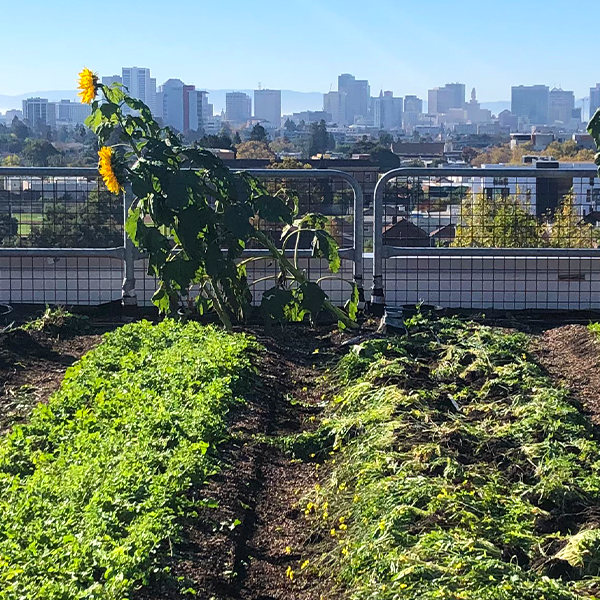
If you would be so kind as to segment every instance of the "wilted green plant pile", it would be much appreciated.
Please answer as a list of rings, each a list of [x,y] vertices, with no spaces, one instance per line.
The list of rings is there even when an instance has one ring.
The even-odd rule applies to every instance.
[[[409,322],[409,336],[365,342],[342,360],[337,371],[343,386],[315,439],[329,440],[327,475],[304,506],[308,519],[336,544],[314,569],[324,573],[334,573],[350,599],[512,599],[543,600],[594,597],[600,571],[600,450],[589,421],[570,402],[568,392],[547,378],[528,352],[529,341],[526,335],[445,319],[431,323],[419,316]]]
[[[236,391],[250,371],[251,340],[241,335],[228,335],[210,327],[166,321],[157,326],[144,322],[128,325],[107,335],[105,341],[69,370],[61,387],[48,404],[37,407],[28,425],[16,427],[9,436],[0,441],[0,599],[72,599],[87,598],[122,599],[156,569],[161,551],[179,536],[182,515],[205,503],[188,492],[193,485],[201,485],[220,465],[215,447],[226,437],[226,415],[236,401]]]

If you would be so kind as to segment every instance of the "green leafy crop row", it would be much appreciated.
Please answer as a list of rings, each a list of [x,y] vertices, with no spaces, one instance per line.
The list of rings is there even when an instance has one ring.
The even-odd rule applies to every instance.
[[[355,349],[338,366],[338,376],[344,383],[317,436],[331,444],[324,452],[328,462],[327,476],[311,495],[305,508],[308,519],[336,544],[313,568],[325,573],[335,573],[339,583],[353,600],[379,599],[560,600],[597,596],[600,568],[600,448],[591,424],[570,401],[569,392],[550,380],[529,354],[529,339],[524,335],[446,319],[431,323],[417,316],[410,324],[408,337],[370,341]]]
[[[225,438],[227,413],[236,401],[235,393],[251,368],[249,351],[254,343],[242,335],[228,335],[210,327],[166,321],[157,326],[144,322],[128,325],[107,335],[105,341],[68,370],[61,388],[47,404],[37,407],[28,425],[17,427],[0,444],[0,599],[122,599],[137,585],[144,583],[153,570],[158,569],[158,557],[168,542],[178,539],[182,515],[205,502],[191,494],[192,486],[200,485],[220,467],[215,446]]]

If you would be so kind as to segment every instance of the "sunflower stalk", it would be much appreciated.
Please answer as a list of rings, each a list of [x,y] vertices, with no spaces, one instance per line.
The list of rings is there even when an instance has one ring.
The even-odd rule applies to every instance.
[[[243,320],[252,302],[251,288],[246,277],[247,260],[242,259],[244,251],[253,240],[268,250],[277,264],[280,274],[273,288],[262,293],[261,311],[268,322],[290,319],[301,320],[307,315],[313,320],[323,310],[330,312],[343,327],[358,327],[353,318],[333,304],[318,284],[310,281],[298,265],[301,231],[313,232],[313,257],[327,259],[332,273],[338,272],[340,261],[337,244],[325,229],[326,219],[319,215],[306,215],[296,220],[297,205],[291,207],[279,193],[271,194],[255,179],[243,173],[234,173],[217,157],[205,149],[184,145],[179,136],[167,127],[160,127],[145,104],[129,96],[124,88],[117,83],[109,87],[99,83],[97,75],[86,69],[80,75],[79,86],[82,101],[92,104],[92,113],[85,123],[97,134],[100,143],[99,168],[107,189],[114,194],[120,193],[126,182],[131,184],[134,198],[125,226],[127,233],[136,245],[148,254],[149,273],[160,281],[152,300],[162,313],[171,314],[174,302],[187,300],[192,287],[209,280],[202,309],[212,306],[227,329],[231,329],[234,321]],[[282,251],[259,227],[264,222],[281,225],[287,234]],[[294,259],[290,261],[285,254],[285,245],[291,227],[296,227]],[[102,103],[95,99],[100,91]]]

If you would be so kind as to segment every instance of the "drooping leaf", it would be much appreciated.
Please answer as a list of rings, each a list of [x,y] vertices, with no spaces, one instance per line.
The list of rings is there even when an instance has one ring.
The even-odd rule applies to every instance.
[[[254,216],[251,207],[245,204],[235,204],[226,208],[223,217],[223,223],[226,229],[230,231],[235,236],[240,239],[245,240],[249,238],[255,230],[249,220]]]
[[[312,242],[312,253],[314,258],[327,258],[331,272],[336,273],[340,270],[341,262],[338,250],[338,245],[334,238],[327,232],[323,230],[315,230]]]
[[[310,313],[314,319],[324,307],[325,300],[327,299],[327,296],[320,286],[314,282],[305,282],[299,286],[301,297],[301,307],[305,310]]]
[[[358,308],[360,299],[360,295],[358,287],[356,284],[353,284],[352,291],[350,299],[346,303],[344,307],[350,319],[355,321],[358,313]]]
[[[274,196],[266,195],[262,195],[254,200],[255,209],[259,217],[265,221],[273,223],[280,222],[288,224],[291,224],[293,219],[293,212],[282,199]]]
[[[263,316],[267,322],[271,321],[282,322],[286,321],[286,308],[294,299],[291,290],[287,290],[276,287],[266,290],[263,294],[260,309]]]

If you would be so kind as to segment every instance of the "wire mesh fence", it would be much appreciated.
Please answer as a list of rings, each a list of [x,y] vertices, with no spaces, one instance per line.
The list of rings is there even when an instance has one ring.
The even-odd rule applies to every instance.
[[[140,304],[149,305],[157,284],[156,278],[148,272],[148,261],[138,255],[130,274],[125,273],[124,205],[129,199],[107,193],[95,170],[75,169],[12,169],[0,169],[0,224],[4,224],[0,248],[0,302],[94,304],[121,299],[124,278]],[[321,281],[333,301],[343,304],[350,295],[353,281],[362,286],[362,252],[355,253],[355,242],[362,244],[362,228],[357,235],[354,207],[359,206],[362,216],[362,191],[356,181],[344,172],[290,171],[267,169],[248,172],[262,182],[268,193],[281,196],[297,207],[298,216],[316,212],[328,218],[326,227],[339,246],[343,265],[337,275],[330,272],[326,261],[312,258],[312,236],[307,231],[291,236],[285,248],[290,257],[315,281]],[[269,254],[256,247],[249,247],[244,255],[255,303],[259,303],[263,292],[277,283],[280,274]],[[283,228],[281,224],[261,223],[261,227],[281,249]]]
[[[600,183],[594,166],[562,165],[558,168],[541,168],[496,167],[477,169],[403,169],[388,173],[379,182],[376,197],[378,208],[375,229],[374,299],[376,303],[398,304],[424,302],[457,308],[546,309],[579,309],[600,308],[600,268],[598,246],[600,242]],[[541,167],[557,167],[554,162]]]

